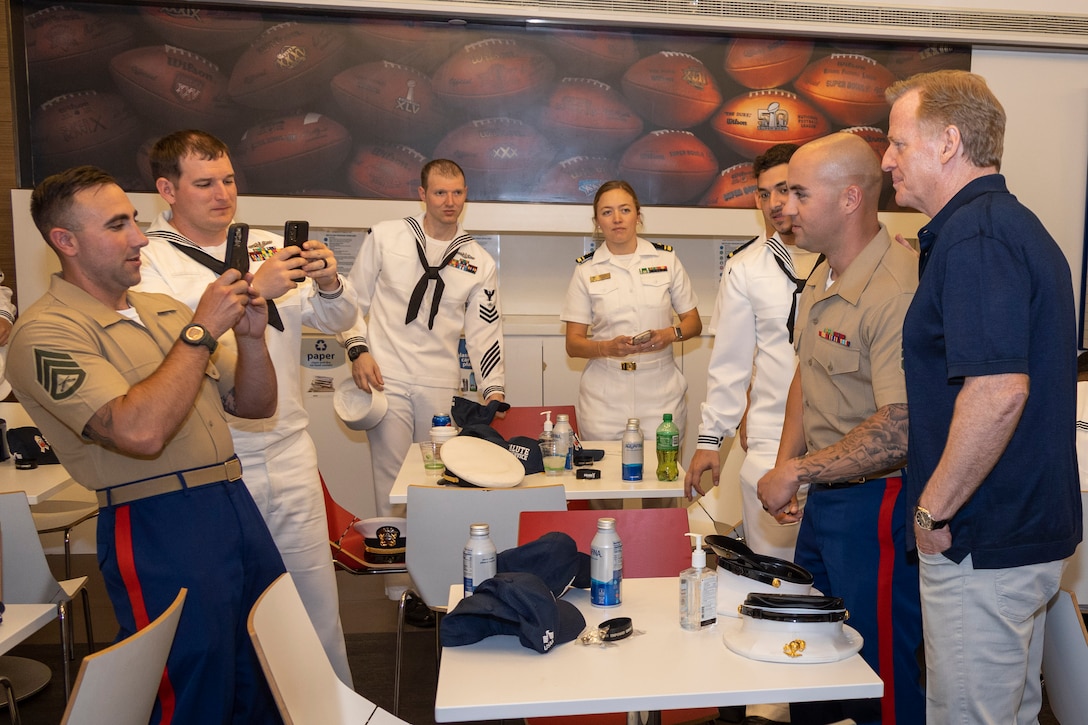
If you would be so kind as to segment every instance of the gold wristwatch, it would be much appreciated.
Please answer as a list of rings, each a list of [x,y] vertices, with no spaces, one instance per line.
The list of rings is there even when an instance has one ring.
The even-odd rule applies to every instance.
[[[916,506],[915,513],[915,521],[919,528],[929,531],[940,529],[944,527],[949,523],[949,519],[941,520],[935,520],[927,509],[920,506]]]

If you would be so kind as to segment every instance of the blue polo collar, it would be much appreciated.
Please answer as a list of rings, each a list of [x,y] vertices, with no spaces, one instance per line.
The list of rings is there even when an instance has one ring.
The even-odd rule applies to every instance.
[[[919,230],[920,265],[919,271],[923,270],[932,248],[943,227],[954,214],[960,209],[983,195],[993,193],[1009,193],[1004,175],[995,173],[986,175],[973,180],[966,185],[932,218],[930,222]]]

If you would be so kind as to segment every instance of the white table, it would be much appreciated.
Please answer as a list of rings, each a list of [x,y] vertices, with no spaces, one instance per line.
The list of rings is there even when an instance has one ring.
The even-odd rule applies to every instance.
[[[652,446],[648,447],[643,481],[629,482],[621,479],[620,441],[583,441],[582,446],[587,449],[602,449],[606,452],[603,460],[594,462],[590,467],[601,471],[601,478],[596,480],[576,479],[573,471],[560,476],[547,476],[543,473],[529,475],[518,485],[523,487],[560,484],[564,485],[567,500],[650,498],[668,498],[684,496],[684,473],[682,469],[676,481],[666,482],[658,481],[656,477],[656,458]],[[423,466],[419,445],[413,444],[405,457],[389,497],[392,504],[407,504],[407,489],[409,485],[439,485],[439,478],[428,476]]]
[[[7,604],[0,627],[0,656],[0,675],[8,679],[16,697],[21,700],[41,690],[51,680],[52,670],[43,663],[27,658],[10,656],[4,654],[34,633],[57,618],[57,606],[52,604]]]
[[[52,496],[73,482],[63,466],[56,464],[39,466],[35,469],[23,470],[16,469],[12,457],[0,463],[0,493],[8,493],[18,491],[25,491],[30,504],[34,505]],[[24,408],[18,403],[0,402],[0,417],[6,421],[9,429],[34,425]]]
[[[589,604],[587,590],[571,591],[564,597],[580,608],[589,627],[616,616],[631,616],[635,628],[646,633],[623,640],[614,647],[602,648],[570,642],[542,655],[521,645],[515,636],[493,636],[469,646],[443,648],[435,704],[435,721],[443,722],[691,708],[754,704],[882,697],[884,684],[859,655],[828,664],[779,664],[750,660],[734,653],[723,644],[721,625],[693,633],[679,627],[679,586],[677,578],[628,579],[623,582],[623,604],[614,608],[595,608]],[[451,610],[462,595],[461,585],[451,587],[449,605]]]
[[[6,653],[36,631],[57,618],[57,606],[50,604],[6,604],[3,620],[0,624],[0,655]]]

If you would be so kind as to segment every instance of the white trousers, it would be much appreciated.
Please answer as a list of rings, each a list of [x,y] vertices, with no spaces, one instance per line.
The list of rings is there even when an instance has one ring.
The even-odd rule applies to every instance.
[[[1042,700],[1040,678],[1046,606],[1058,589],[1064,561],[1003,569],[975,569],[969,555],[959,565],[940,555],[920,554],[920,588],[926,661],[926,722],[931,725],[1032,725],[1037,723]]]
[[[388,403],[387,412],[379,424],[367,433],[370,444],[374,484],[375,505],[378,516],[404,516],[404,505],[394,507],[389,500],[389,496],[406,454],[413,444],[430,440],[430,431],[433,414],[441,412],[449,414],[452,406],[452,399],[457,391],[452,388],[439,388],[414,385],[386,377],[385,382],[385,392]]]
[[[620,370],[615,361],[597,358],[589,361],[581,377],[577,413],[580,439],[591,441],[620,440],[629,417],[638,417],[645,440],[653,439],[657,427],[662,421],[663,414],[671,413],[683,439],[687,415],[686,400],[687,382],[672,358],[660,361],[657,367],[641,367],[633,371]]]
[[[326,513],[319,475],[316,449],[308,433],[302,431],[259,456],[249,454],[241,456],[244,480],[273,537],[287,570],[291,575],[324,649],[338,676],[346,685],[353,686],[339,612],[338,593],[329,545]]]
[[[799,528],[797,524],[781,525],[764,510],[757,496],[757,484],[761,477],[774,467],[778,449],[778,440],[748,438],[748,452],[741,449],[738,441],[729,455],[746,455],[739,474],[742,505],[742,517],[746,542],[754,552],[793,562],[795,546]],[[799,502],[803,507],[807,494],[807,486],[803,486],[799,493]]]

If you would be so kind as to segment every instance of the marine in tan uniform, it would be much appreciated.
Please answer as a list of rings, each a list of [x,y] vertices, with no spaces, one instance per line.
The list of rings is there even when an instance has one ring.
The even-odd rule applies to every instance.
[[[814,587],[827,595],[841,597],[851,613],[850,625],[863,636],[862,655],[886,683],[883,699],[792,707],[793,722],[829,722],[851,717],[858,723],[909,724],[924,722],[924,700],[916,651],[922,642],[917,564],[905,560],[906,505],[900,470],[906,459],[907,404],[902,362],[902,324],[917,284],[917,256],[893,241],[878,219],[877,208],[882,176],[876,154],[858,137],[836,133],[802,146],[791,159],[787,173],[790,195],[784,212],[792,217],[797,246],[826,256],[808,280],[799,302],[796,332],[799,367],[790,390],[776,467],[758,481],[758,495],[769,512],[783,522],[797,521],[796,491],[801,484],[810,484],[795,551],[795,561],[814,575]]]
[[[238,272],[230,269],[209,286],[194,313],[171,297],[129,291],[140,279],[140,249],[148,243],[136,224],[136,212],[123,191],[106,173],[92,167],[79,167],[47,178],[33,192],[30,208],[37,227],[60,260],[61,272],[52,278],[49,291],[24,313],[12,333],[8,372],[17,396],[75,480],[99,492],[98,543],[100,566],[120,625],[119,637],[128,637],[163,612],[184,586],[189,591],[151,722],[275,723],[280,719],[246,633],[246,616],[258,596],[284,569],[271,537],[241,477],[223,407],[242,417],[264,418],[276,410],[276,387],[267,383],[274,374],[263,339],[268,307]],[[218,337],[232,328],[239,345],[236,364],[217,369],[209,361]]]

